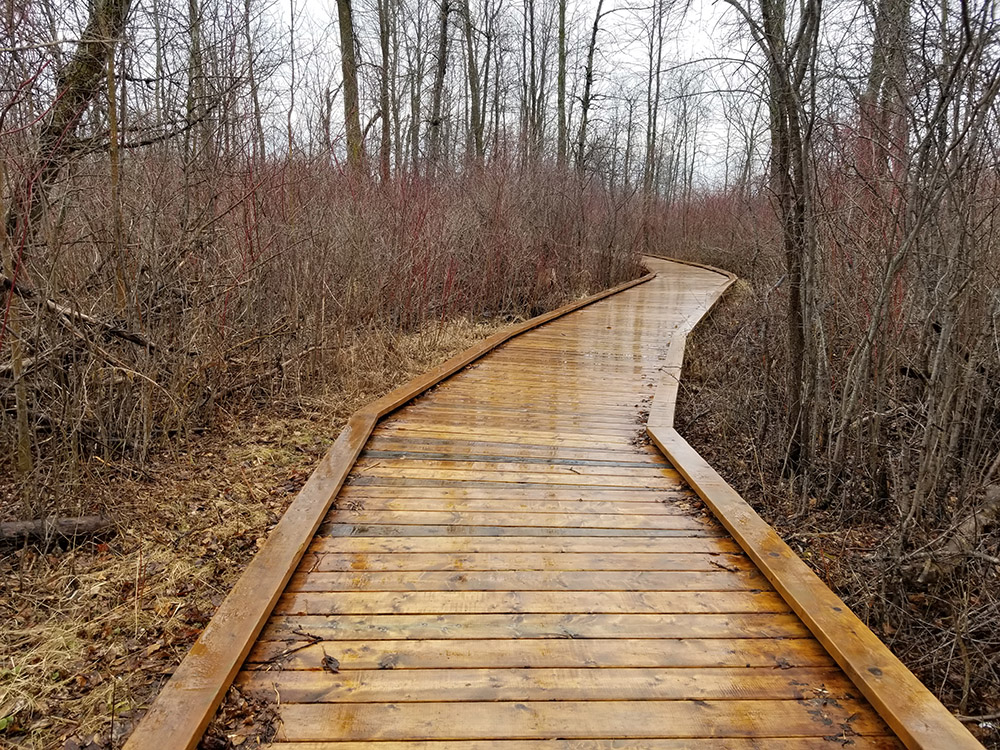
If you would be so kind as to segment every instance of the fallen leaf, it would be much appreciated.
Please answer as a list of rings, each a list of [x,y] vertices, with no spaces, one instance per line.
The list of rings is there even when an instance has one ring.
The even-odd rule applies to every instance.
[[[335,674],[339,673],[340,667],[340,661],[324,652],[322,663],[323,668],[330,672]]]

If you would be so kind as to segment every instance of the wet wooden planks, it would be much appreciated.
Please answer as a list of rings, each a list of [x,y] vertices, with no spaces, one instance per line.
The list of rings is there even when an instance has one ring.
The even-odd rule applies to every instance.
[[[656,279],[518,337],[385,419],[376,428],[236,680],[242,690],[277,701],[282,723],[276,747],[300,750],[407,749],[502,750],[548,748],[728,748],[899,747],[891,732],[758,570],[644,435],[643,421],[667,358],[670,332],[701,316],[723,279],[706,270],[662,262]]]

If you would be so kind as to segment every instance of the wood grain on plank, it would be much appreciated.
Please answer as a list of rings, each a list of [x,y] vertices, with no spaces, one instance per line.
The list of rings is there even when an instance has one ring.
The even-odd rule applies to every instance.
[[[790,669],[796,667],[832,667],[835,663],[814,639],[646,639],[640,640],[563,638],[527,640],[398,640],[321,642],[305,646],[274,641],[257,642],[247,661],[272,670],[322,670],[324,657],[337,658],[340,671],[390,669],[456,669],[479,668],[502,669],[567,668],[614,669],[628,667],[662,668],[711,667]]]
[[[797,617],[791,614],[757,613],[697,614],[522,614],[512,617],[506,614],[433,614],[427,615],[342,615],[335,617],[311,615],[273,616],[258,639],[297,642],[314,638],[322,640],[397,640],[450,639],[473,640],[534,639],[658,639],[683,637],[700,639],[715,638],[732,639],[736,633],[741,638],[808,638],[809,632]]]
[[[843,736],[847,740],[854,735],[887,735],[889,731],[873,712],[853,712],[854,706],[814,699],[799,701],[750,700],[712,701],[631,701],[597,702],[576,701],[464,703],[294,704],[283,707],[282,739],[306,741],[336,736],[345,740],[384,740],[508,738],[515,739],[585,738],[740,737],[768,736],[809,737]]]
[[[283,703],[349,703],[390,702],[491,701],[749,700],[806,700],[822,698],[858,708],[854,686],[839,669],[826,667],[794,668],[779,670],[766,667],[740,670],[722,668],[518,669],[383,670],[355,671],[333,674],[328,671],[310,671],[244,672],[238,683],[242,689],[265,698],[279,694]]]
[[[338,504],[338,509],[348,512],[398,511],[472,512],[486,514],[497,514],[505,516],[512,513],[522,513],[554,515],[574,514],[579,515],[635,516],[639,517],[685,515],[690,513],[691,509],[652,498],[627,505],[595,499],[557,500],[542,498],[522,498],[499,496],[488,498],[471,498],[451,499],[439,497],[367,497],[355,495],[359,502]]]
[[[634,552],[649,553],[737,553],[743,550],[729,538],[695,537],[605,536],[595,537],[578,536],[548,537],[508,536],[501,537],[487,536],[409,537],[367,537],[315,538],[310,547],[311,552],[436,552],[440,553],[493,552],[588,552],[605,553]]]
[[[304,572],[294,575],[285,589],[290,592],[389,591],[713,591],[772,590],[769,582],[755,570],[741,574],[718,570],[711,572],[645,571],[636,572],[578,571],[520,571],[484,572],[458,571],[386,572],[361,571],[339,572]]]
[[[520,512],[513,510],[488,512],[457,510],[379,510],[368,508],[361,509],[343,508],[330,518],[333,522],[359,524],[483,526],[522,527],[545,527],[585,529],[589,528],[663,530],[719,530],[714,518],[705,519],[695,516],[681,513],[641,515],[637,513],[621,514]]]
[[[837,744],[837,737],[802,737],[788,738],[759,736],[752,738],[686,738],[682,739],[602,740],[585,739],[577,740],[557,739],[533,741],[527,740],[418,741],[380,742],[376,747],[366,742],[308,742],[304,743],[279,741],[270,745],[270,750],[837,750],[838,746],[853,750],[901,750],[904,746],[894,737],[868,736],[850,736]]]
[[[669,592],[647,591],[599,591],[577,592],[555,591],[433,591],[429,592],[285,592],[273,610],[280,614],[376,614],[399,613],[421,614],[434,613],[615,613],[682,613],[789,612],[788,606],[781,597],[769,591],[683,591]]]
[[[746,558],[738,554],[704,553],[638,553],[614,552],[596,553],[574,552],[535,553],[531,552],[459,553],[426,552],[362,553],[346,554],[335,552],[311,553],[304,557],[299,567],[299,571],[448,571],[452,572],[473,571],[610,571],[618,570],[635,571],[752,571],[757,569]]]

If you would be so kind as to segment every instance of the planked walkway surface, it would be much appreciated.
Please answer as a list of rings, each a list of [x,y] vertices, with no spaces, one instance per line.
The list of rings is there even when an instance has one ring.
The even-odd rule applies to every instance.
[[[855,748],[898,748],[890,732],[794,614],[644,435],[641,420],[653,397],[671,331],[700,316],[725,277],[702,269],[656,261],[658,278],[520,336],[379,423],[236,680],[244,690],[280,700],[280,749],[339,748],[491,750],[505,748],[837,747],[836,738]]]
[[[128,750],[192,748],[233,673],[241,691],[276,704],[280,722],[274,748],[281,750],[700,750],[981,747],[672,429],[672,413],[685,335],[715,301],[729,280],[715,271],[648,258],[657,277],[521,334],[394,412],[412,394],[391,395],[351,423],[257,558],[127,745]],[[289,582],[286,559],[295,559],[306,550]],[[332,509],[320,516],[339,486]]]

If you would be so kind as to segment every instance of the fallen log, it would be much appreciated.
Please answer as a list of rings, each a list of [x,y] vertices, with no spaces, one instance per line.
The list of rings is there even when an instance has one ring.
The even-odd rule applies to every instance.
[[[83,516],[67,518],[50,518],[0,523],[0,540],[7,541],[13,541],[28,538],[37,538],[46,539],[56,537],[72,538],[79,536],[95,536],[111,530],[115,527],[111,520],[103,516]]]

